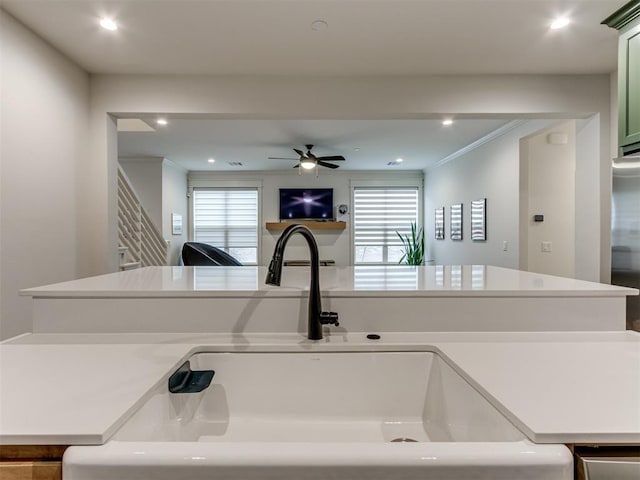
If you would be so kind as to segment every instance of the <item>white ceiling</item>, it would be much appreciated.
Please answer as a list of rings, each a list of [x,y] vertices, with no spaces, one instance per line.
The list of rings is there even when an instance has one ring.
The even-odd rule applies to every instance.
[[[207,74],[356,75],[590,73],[603,73],[615,70],[617,32],[599,23],[627,0],[225,0],[0,0],[0,5],[88,71],[94,73],[137,74]],[[552,18],[561,14],[570,14],[574,22],[566,29],[551,32],[548,27]],[[98,27],[99,16],[112,16],[122,27],[115,33]],[[328,23],[327,31],[313,31],[310,24],[320,18]]]
[[[617,32],[599,23],[627,0],[138,0],[0,0],[1,6],[89,72],[109,74],[314,75],[519,74],[574,74],[607,73],[616,69]],[[457,120],[454,126],[445,128],[436,120],[351,121],[201,120],[170,119],[170,124],[155,133],[128,133],[118,135],[121,156],[162,156],[192,170],[230,170],[229,161],[243,162],[242,170],[262,170],[290,168],[286,161],[268,161],[267,156],[296,157],[291,148],[313,142],[316,155],[344,155],[348,160],[341,165],[346,169],[404,169],[425,168],[504,124],[507,120]],[[570,15],[573,21],[567,29],[551,31],[548,24],[556,15]],[[110,16],[120,24],[120,30],[111,33],[97,26],[100,16]],[[322,19],[329,24],[326,31],[312,31],[311,22]],[[387,167],[387,163],[400,156],[406,160],[401,166]],[[205,160],[212,155],[217,161],[212,167]]]
[[[445,128],[439,120],[270,120],[170,119],[169,124],[162,127],[154,124],[155,132],[118,133],[118,149],[120,157],[164,157],[189,170],[239,171],[258,170],[292,169],[297,161],[267,160],[269,156],[298,158],[292,148],[304,149],[305,144],[314,144],[313,153],[318,156],[342,155],[347,159],[343,162],[334,162],[346,170],[405,170],[424,169],[509,122],[505,120],[462,119]],[[404,160],[401,165],[387,166],[399,156]],[[228,162],[241,162],[243,166],[231,166]],[[216,160],[213,165],[206,162],[211,156]]]

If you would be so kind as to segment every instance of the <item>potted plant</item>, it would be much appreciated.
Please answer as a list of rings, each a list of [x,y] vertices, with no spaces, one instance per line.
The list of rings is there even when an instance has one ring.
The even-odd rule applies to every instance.
[[[417,265],[422,265],[424,262],[424,255],[425,251],[424,246],[424,233],[422,228],[417,229],[417,223],[413,222],[411,224],[411,234],[407,234],[403,235],[396,231],[396,233],[402,242],[404,249],[404,253],[399,262],[399,264]]]

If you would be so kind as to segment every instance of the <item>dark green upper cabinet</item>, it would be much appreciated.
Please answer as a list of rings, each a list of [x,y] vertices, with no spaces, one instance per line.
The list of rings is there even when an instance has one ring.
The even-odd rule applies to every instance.
[[[607,25],[620,31],[619,42],[618,73],[619,144],[622,155],[640,152],[640,0],[635,0],[630,2],[602,22]]]

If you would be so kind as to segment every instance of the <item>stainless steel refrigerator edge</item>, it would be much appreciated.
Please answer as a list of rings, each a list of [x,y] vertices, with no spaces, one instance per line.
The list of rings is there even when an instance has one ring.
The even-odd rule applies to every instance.
[[[611,276],[611,283],[617,285],[640,288],[640,156],[633,155],[618,158],[613,160],[612,199],[612,230],[611,243],[612,247]],[[640,331],[640,296],[627,296],[627,328]]]

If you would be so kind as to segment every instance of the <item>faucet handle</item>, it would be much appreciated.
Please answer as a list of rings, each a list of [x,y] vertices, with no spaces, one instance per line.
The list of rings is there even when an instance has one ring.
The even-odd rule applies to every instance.
[[[324,325],[329,324],[336,325],[334,326],[339,326],[338,318],[338,313],[336,312],[321,312],[320,315],[320,323]]]

